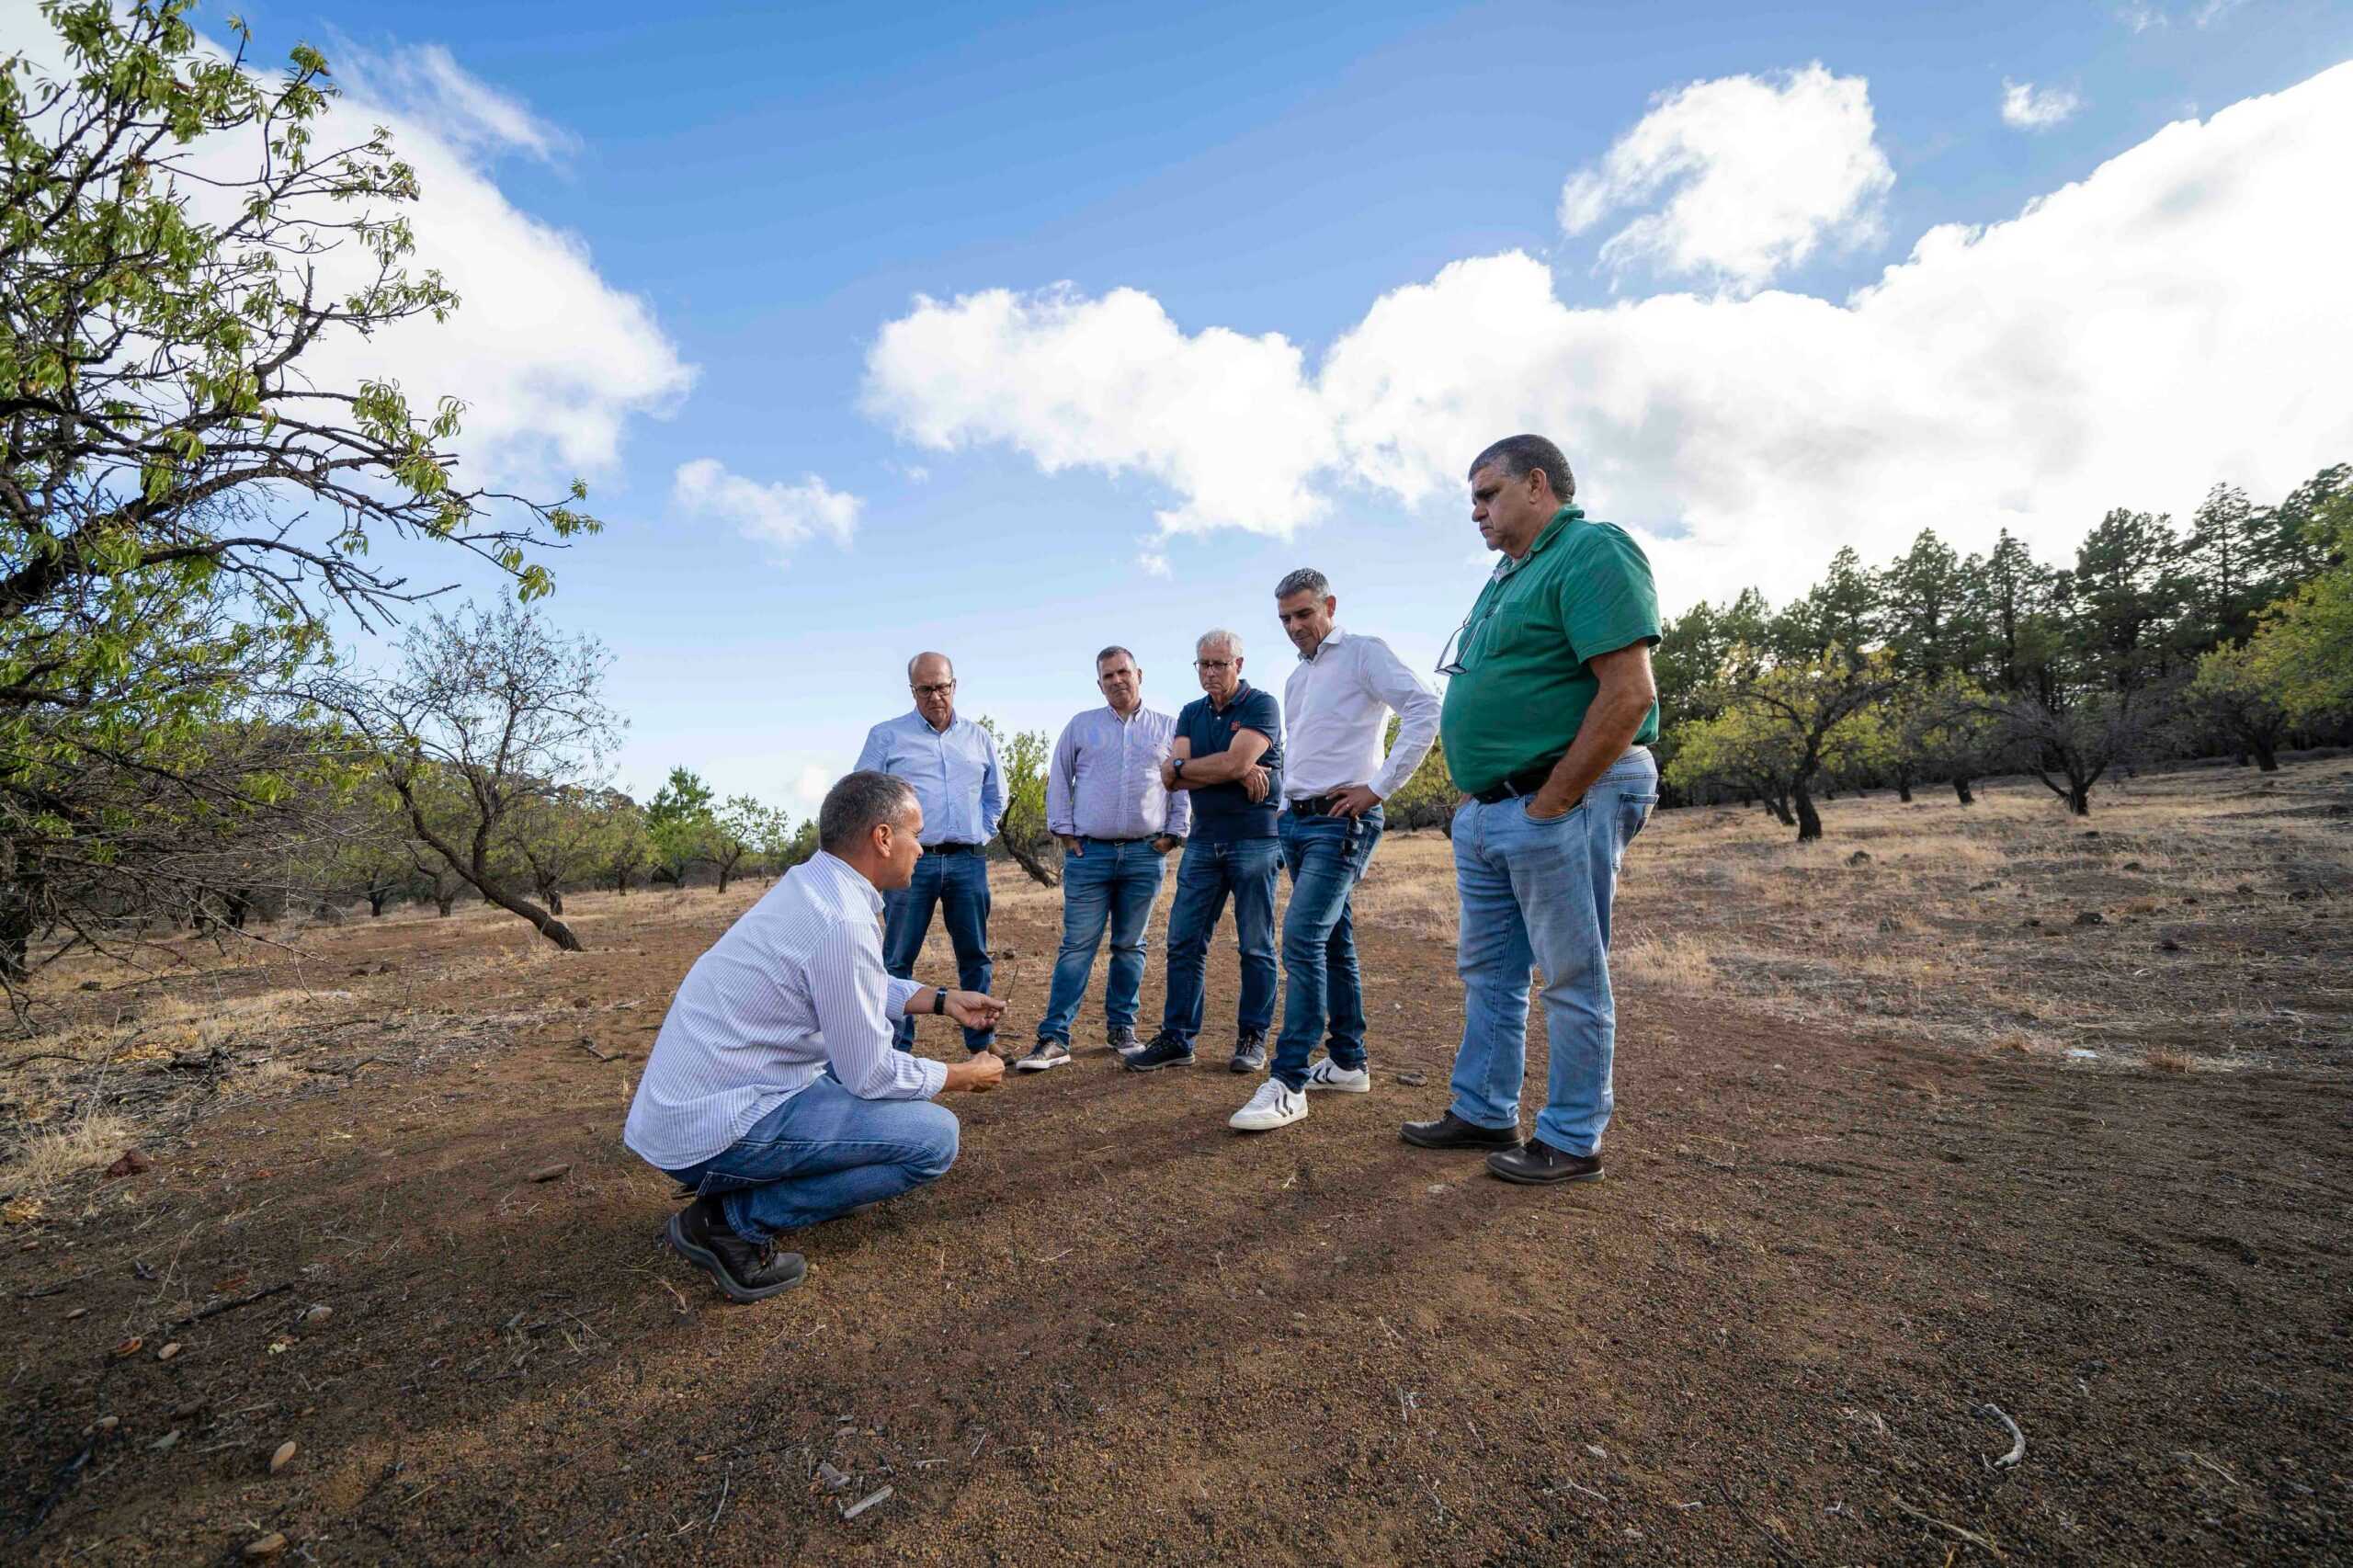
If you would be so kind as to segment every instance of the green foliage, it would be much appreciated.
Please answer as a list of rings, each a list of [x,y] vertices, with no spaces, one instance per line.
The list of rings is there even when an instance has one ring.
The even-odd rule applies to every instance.
[[[1046,886],[1059,885],[1060,851],[1046,824],[1046,785],[1051,742],[1042,731],[1020,732],[1006,739],[990,718],[984,717],[978,722],[997,741],[1008,803],[998,827],[998,839],[1009,855],[1036,881]]]
[[[2273,693],[2290,721],[2315,725],[2353,716],[2353,487],[2339,491],[2317,508],[2309,529],[2336,540],[2320,572],[2275,608],[2256,633],[2248,653],[2248,666]]]
[[[665,784],[647,805],[645,824],[654,851],[654,878],[681,890],[693,867],[710,858],[717,832],[714,792],[691,770],[682,766],[674,767]]]

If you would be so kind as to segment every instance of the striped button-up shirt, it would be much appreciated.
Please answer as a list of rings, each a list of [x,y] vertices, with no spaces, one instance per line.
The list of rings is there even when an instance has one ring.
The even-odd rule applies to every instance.
[[[1161,783],[1160,764],[1170,753],[1176,721],[1173,716],[1142,707],[1123,720],[1108,705],[1076,714],[1061,733],[1046,782],[1049,830],[1058,835],[1121,839],[1187,835],[1191,823],[1188,792],[1169,793]]]
[[[827,1068],[850,1093],[870,1099],[927,1098],[945,1086],[946,1066],[893,1049],[892,1025],[921,985],[886,974],[877,924],[884,901],[870,882],[845,861],[824,852],[792,869],[736,921],[690,969],[661,1028],[624,1126],[625,1145],[660,1169],[675,1172],[710,1159],[733,1146],[758,1119],[816,1080]]]
[[[960,715],[952,719],[946,732],[938,731],[916,710],[873,726],[856,764],[858,770],[881,770],[903,778],[915,790],[925,818],[920,841],[926,846],[943,843],[984,844],[995,835],[1007,801],[996,744],[984,729]]]

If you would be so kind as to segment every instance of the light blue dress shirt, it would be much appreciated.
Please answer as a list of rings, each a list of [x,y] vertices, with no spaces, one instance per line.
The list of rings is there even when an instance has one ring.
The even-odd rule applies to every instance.
[[[1004,775],[995,740],[976,723],[959,715],[943,733],[915,710],[873,726],[857,762],[857,770],[881,770],[904,779],[915,790],[925,819],[919,841],[927,847],[941,843],[984,844],[994,836],[1006,804]]]

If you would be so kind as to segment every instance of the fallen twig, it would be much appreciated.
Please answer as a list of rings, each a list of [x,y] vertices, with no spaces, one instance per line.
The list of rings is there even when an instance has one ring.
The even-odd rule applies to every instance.
[[[610,1062],[617,1059],[599,1051],[589,1038],[583,1037],[574,1041],[577,1047],[600,1062]]]
[[[1804,1568],[1804,1560],[1799,1556],[1747,1508],[1742,1499],[1731,1492],[1727,1484],[1720,1477],[1716,1482],[1716,1489],[1730,1506],[1754,1528],[1763,1537],[1777,1557],[1796,1568]]]
[[[294,1290],[295,1282],[290,1280],[267,1287],[236,1297],[210,1303],[188,1315],[172,1321],[165,1326],[168,1329],[177,1328],[246,1306]]]
[[[1890,1493],[1891,1499],[1900,1511],[1917,1521],[1946,1531],[1963,1541],[1979,1547],[1998,1561],[2007,1561],[2002,1551],[1986,1537],[1952,1523],[1927,1514],[1912,1506],[1897,1494]]]
[[[712,1526],[716,1526],[725,1506],[732,1485],[732,1460],[728,1465],[722,1483],[722,1490],[710,1522]]]
[[[679,1313],[684,1314],[689,1312],[691,1309],[686,1298],[672,1283],[650,1269],[632,1266],[631,1271],[644,1274],[663,1286],[677,1301]]]
[[[1992,1468],[2008,1468],[2018,1464],[2024,1458],[2026,1451],[2026,1439],[2018,1423],[1997,1405],[1988,1403],[1981,1407],[1983,1411],[1999,1419],[2011,1434],[2014,1439],[2012,1448],[2001,1457],[1987,1461]]]

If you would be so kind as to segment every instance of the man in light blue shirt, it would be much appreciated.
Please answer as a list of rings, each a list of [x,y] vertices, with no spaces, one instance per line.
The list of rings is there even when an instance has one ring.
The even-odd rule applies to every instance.
[[[1145,931],[1165,869],[1165,856],[1184,840],[1191,819],[1188,795],[1165,790],[1159,766],[1168,756],[1175,730],[1173,716],[1142,707],[1141,671],[1129,650],[1112,645],[1097,655],[1097,685],[1108,705],[1077,714],[1064,728],[1053,753],[1047,782],[1048,824],[1063,843],[1063,932],[1048,1005],[1032,1051],[1015,1064],[1022,1071],[1040,1071],[1068,1062],[1071,1033],[1106,926],[1110,929],[1112,955],[1105,997],[1106,1045],[1124,1057],[1142,1048],[1134,1028],[1145,963]]]
[[[947,655],[926,651],[909,662],[908,677],[915,710],[872,727],[858,760],[857,770],[887,772],[912,786],[923,809],[922,856],[908,885],[887,892],[883,943],[886,970],[893,977],[907,978],[928,934],[935,906],[942,913],[952,943],[962,989],[985,994],[993,977],[985,931],[991,903],[984,853],[1006,806],[1004,775],[995,741],[984,729],[955,713],[956,676]],[[964,1043],[974,1055],[994,1049],[995,1030],[967,1028]],[[894,1035],[899,1050],[912,1050],[914,1024],[902,1019]]]

